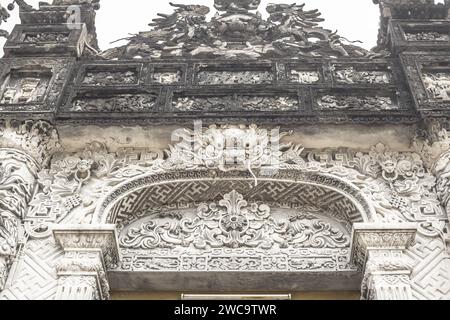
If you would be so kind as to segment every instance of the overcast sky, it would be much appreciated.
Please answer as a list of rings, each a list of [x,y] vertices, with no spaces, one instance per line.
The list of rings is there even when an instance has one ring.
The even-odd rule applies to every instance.
[[[370,0],[300,0],[296,3],[306,2],[306,9],[319,9],[325,19],[323,26],[329,29],[338,30],[340,35],[352,40],[359,40],[363,42],[362,46],[368,49],[374,47],[376,43],[379,21],[379,8]],[[148,24],[159,13],[171,13],[172,10],[168,0],[151,1],[147,0],[128,0],[124,1],[112,0],[101,0],[101,8],[97,13],[97,30],[101,49],[105,49],[119,44],[110,45],[112,41],[125,37],[130,33],[135,33],[149,29]],[[266,17],[267,15],[265,9],[268,3],[292,3],[296,0],[262,0],[259,11]],[[203,4],[212,7],[214,0],[174,0],[172,2],[186,4]],[[7,24],[2,24],[2,28],[11,31],[14,24],[19,23],[17,9]],[[37,7],[40,0],[26,0],[31,5]],[[0,0],[1,4],[5,7],[11,1],[5,0]],[[0,44],[3,47],[3,40]]]

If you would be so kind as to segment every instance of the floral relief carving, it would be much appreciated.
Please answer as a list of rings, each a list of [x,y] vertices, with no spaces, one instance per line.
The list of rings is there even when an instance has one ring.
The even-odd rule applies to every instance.
[[[392,152],[382,145],[374,146],[370,152],[356,152],[349,150],[345,152],[327,151],[323,153],[317,152],[305,152],[303,147],[281,142],[289,133],[270,132],[255,126],[212,126],[199,131],[179,130],[175,135],[178,142],[163,153],[153,152],[153,156],[145,161],[137,163],[126,160],[123,155],[108,152],[105,147],[98,144],[92,145],[82,153],[53,161],[52,169],[41,172],[39,179],[41,190],[34,198],[29,213],[30,218],[45,217],[50,220],[73,219],[77,216],[80,221],[90,221],[97,201],[119,183],[145,173],[150,174],[188,170],[211,169],[226,172],[233,170],[248,171],[255,179],[255,184],[259,184],[255,172],[260,169],[270,175],[274,168],[278,170],[304,170],[329,174],[343,178],[357,186],[373,205],[376,213],[376,219],[380,221],[422,221],[430,218],[439,219],[445,218],[445,214],[434,190],[437,180],[426,171],[419,154]],[[227,147],[230,142],[244,147],[241,153]]]
[[[138,228],[132,227],[120,240],[120,245],[125,248],[145,249],[164,248],[172,248],[178,245],[185,247],[193,246],[197,249],[206,249],[223,247],[236,248],[246,247],[253,248],[271,249],[275,246],[282,248],[299,248],[303,247],[318,248],[346,248],[349,244],[349,237],[342,228],[323,221],[311,214],[300,214],[281,220],[276,219],[272,217],[270,207],[264,204],[253,203],[249,204],[240,193],[233,191],[223,196],[219,203],[203,204],[198,207],[196,217],[192,219],[176,216],[168,222],[153,220],[142,223]]]

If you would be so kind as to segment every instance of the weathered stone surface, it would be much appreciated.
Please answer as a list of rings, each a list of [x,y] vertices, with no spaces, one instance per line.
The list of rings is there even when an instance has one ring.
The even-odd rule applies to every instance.
[[[21,22],[9,37],[0,66],[0,299],[109,299],[110,291],[261,292],[331,291],[360,290],[362,299],[450,299],[450,259],[448,227],[450,212],[450,70],[449,5],[425,1],[379,0],[382,20],[378,47],[368,52],[321,26],[320,13],[303,5],[269,4],[267,20],[257,13],[260,0],[215,0],[216,17],[206,20],[210,8],[198,5],[173,5],[174,13],[154,20],[151,30],[131,37],[127,45],[98,53],[94,20],[99,0],[55,0],[52,4],[40,3],[38,10],[18,0]],[[0,22],[8,18],[8,10],[0,6]]]

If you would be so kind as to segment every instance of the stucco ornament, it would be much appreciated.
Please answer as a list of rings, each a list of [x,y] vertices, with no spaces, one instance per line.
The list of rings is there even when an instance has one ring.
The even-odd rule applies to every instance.
[[[282,248],[344,248],[349,245],[349,237],[344,228],[338,224],[325,221],[311,213],[299,213],[283,219],[273,216],[270,207],[263,203],[248,203],[242,195],[233,190],[225,195],[218,203],[202,204],[197,208],[197,215],[193,218],[184,218],[180,215],[174,215],[171,220],[163,219],[153,219],[127,229],[120,241],[121,246],[125,248],[146,249],[184,247],[192,246],[198,249],[206,249],[226,247],[231,248],[259,248],[263,249]],[[159,218],[170,218],[162,213]]]
[[[374,146],[369,152],[347,150],[343,152],[328,149],[323,152],[307,151],[300,145],[294,145],[284,141],[291,133],[265,130],[255,125],[231,126],[213,126],[194,130],[188,129],[175,130],[173,138],[179,143],[172,145],[164,152],[126,150],[110,153],[103,144],[92,143],[85,151],[72,155],[62,154],[54,158],[50,169],[42,171],[39,175],[40,190],[32,201],[27,220],[29,224],[37,226],[38,232],[31,232],[36,237],[48,236],[50,229],[43,228],[42,221],[55,222],[88,223],[92,220],[98,201],[109,193],[114,187],[127,180],[143,175],[151,175],[182,171],[192,171],[209,169],[225,172],[238,171],[249,172],[254,178],[254,186],[259,185],[257,176],[270,177],[282,170],[297,170],[301,172],[320,172],[341,178],[357,186],[374,207],[377,221],[421,221],[444,218],[445,214],[436,195],[433,191],[436,186],[436,179],[425,171],[422,160],[418,154],[393,152],[383,145]]]

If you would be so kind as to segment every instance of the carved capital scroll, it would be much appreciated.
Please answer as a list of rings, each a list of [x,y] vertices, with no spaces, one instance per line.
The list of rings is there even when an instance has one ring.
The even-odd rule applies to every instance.
[[[417,229],[416,224],[403,223],[405,224],[355,224],[353,232],[352,261],[358,266],[364,270],[364,277],[362,285],[362,299],[371,300],[408,300],[412,299],[410,276],[411,272],[411,268],[404,251],[413,243]]]
[[[109,300],[109,283],[106,274],[107,268],[115,264],[119,261],[119,255],[117,237],[114,225],[87,226],[85,225],[67,225],[65,226],[55,226],[52,231],[56,241],[64,250],[64,257],[57,266],[58,284],[56,300]]]
[[[11,148],[22,151],[34,159],[38,165],[43,167],[47,165],[52,155],[60,148],[58,132],[52,124],[48,122],[40,120],[31,120],[23,121],[10,120],[6,121],[0,122],[0,147],[7,148]]]

